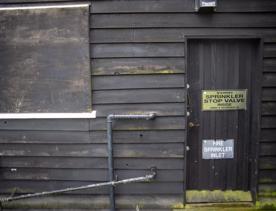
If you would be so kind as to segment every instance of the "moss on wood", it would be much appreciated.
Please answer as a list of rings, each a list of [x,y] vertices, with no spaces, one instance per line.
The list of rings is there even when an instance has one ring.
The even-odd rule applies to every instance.
[[[251,193],[248,191],[234,191],[230,190],[226,191],[216,190],[212,191],[206,190],[197,191],[199,190],[191,190],[186,192],[187,202],[195,203],[204,202],[248,202],[252,201]]]

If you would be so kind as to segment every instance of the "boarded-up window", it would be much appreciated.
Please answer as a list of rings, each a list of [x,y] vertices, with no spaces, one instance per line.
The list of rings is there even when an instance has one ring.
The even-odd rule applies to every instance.
[[[0,8],[0,112],[87,112],[91,110],[91,96],[89,50],[89,5],[53,5],[48,7],[42,6],[10,8]]]

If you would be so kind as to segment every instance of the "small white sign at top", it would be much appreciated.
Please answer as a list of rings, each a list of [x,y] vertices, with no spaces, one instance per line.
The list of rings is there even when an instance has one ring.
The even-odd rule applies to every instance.
[[[216,5],[214,1],[210,2],[206,2],[202,1],[202,6],[207,7],[215,7]]]

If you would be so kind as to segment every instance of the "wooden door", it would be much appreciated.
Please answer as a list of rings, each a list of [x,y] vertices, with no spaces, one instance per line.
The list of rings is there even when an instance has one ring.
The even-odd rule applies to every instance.
[[[187,141],[187,189],[200,190],[250,190],[251,146],[253,144],[250,136],[251,132],[251,116],[252,86],[252,72],[257,71],[257,54],[258,43],[256,40],[238,39],[188,39],[187,44],[188,109],[187,126],[188,130]],[[246,109],[220,110],[202,111],[202,100],[203,90],[247,90]],[[207,140],[229,140],[233,140],[233,158],[229,158],[203,159],[203,142]]]

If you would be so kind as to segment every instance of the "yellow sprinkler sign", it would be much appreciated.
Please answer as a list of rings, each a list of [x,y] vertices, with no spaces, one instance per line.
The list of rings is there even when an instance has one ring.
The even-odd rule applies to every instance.
[[[242,89],[244,90],[202,90],[202,110],[205,111],[209,111],[228,110],[246,110],[247,98],[247,89]]]

